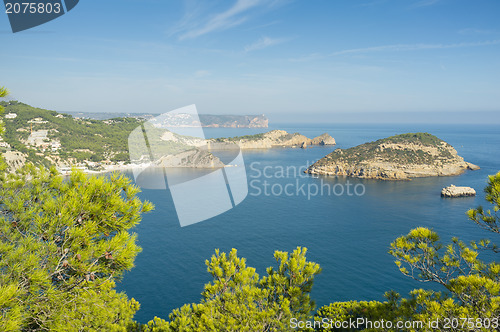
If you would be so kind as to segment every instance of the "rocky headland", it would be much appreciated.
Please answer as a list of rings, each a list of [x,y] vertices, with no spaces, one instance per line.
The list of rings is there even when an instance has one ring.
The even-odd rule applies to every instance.
[[[225,150],[254,149],[266,149],[278,147],[308,147],[314,145],[335,145],[335,139],[326,133],[311,139],[298,133],[291,134],[282,130],[275,130],[265,133],[253,135],[226,138],[208,139],[180,135],[175,133],[157,128],[149,128],[148,132],[150,137],[149,142],[151,151],[154,151],[152,164],[157,166],[166,167],[216,168],[225,166],[223,162],[216,156],[210,152]],[[137,163],[144,162],[145,159],[150,160],[147,155],[140,157]]]
[[[266,133],[228,138],[220,138],[207,140],[208,148],[212,150],[225,149],[229,149],[235,146],[239,147],[241,149],[265,149],[277,147],[306,147],[314,145],[336,145],[335,139],[326,133],[312,139],[298,133],[291,134],[283,130],[273,130]]]
[[[321,175],[348,176],[362,178],[388,180],[407,180],[418,177],[443,176],[450,176],[460,174],[467,170],[477,170],[479,167],[465,161],[451,145],[428,133],[408,133],[394,136],[367,143],[345,150],[337,149],[309,167],[305,172],[310,174]]]

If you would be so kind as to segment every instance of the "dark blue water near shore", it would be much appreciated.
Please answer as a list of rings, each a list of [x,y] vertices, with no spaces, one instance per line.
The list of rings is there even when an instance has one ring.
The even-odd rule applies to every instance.
[[[206,221],[185,228],[180,228],[169,192],[164,190],[144,190],[139,197],[152,201],[156,206],[155,211],[144,216],[142,223],[135,229],[143,251],[138,256],[135,268],[126,274],[118,288],[142,303],[135,319],[145,323],[156,315],[166,319],[171,311],[185,303],[198,302],[205,283],[210,280],[204,263],[218,247],[225,252],[237,247],[239,256],[247,257],[247,264],[256,268],[259,274],[264,274],[266,267],[275,264],[272,253],[276,250],[291,251],[298,246],[308,247],[308,258],[322,265],[323,271],[316,279],[312,295],[319,306],[335,301],[348,300],[382,300],[384,292],[393,289],[405,295],[413,288],[431,286],[407,279],[398,270],[387,252],[391,241],[415,227],[422,226],[433,228],[446,241],[455,235],[466,241],[495,236],[467,221],[465,210],[485,203],[483,191],[488,176],[500,171],[500,134],[496,126],[430,125],[282,125],[268,129],[205,129],[208,137],[225,137],[251,134],[276,129],[299,132],[311,138],[327,131],[337,140],[337,148],[346,148],[399,133],[424,131],[435,135],[453,145],[465,160],[480,166],[481,170],[467,172],[460,176],[416,179],[408,182],[390,182],[354,179],[314,178],[290,171],[287,178],[278,173],[281,167],[303,167],[331,152],[335,147],[317,147],[309,149],[280,149],[245,151],[244,155],[249,181],[255,180],[246,199],[232,210]],[[366,190],[364,196],[326,194],[309,197],[301,192],[290,195],[257,195],[259,187],[262,191],[264,179],[271,186],[292,184],[317,186],[323,183],[346,187],[348,180],[352,190],[356,184],[363,184]],[[472,198],[442,199],[439,194],[441,189],[451,184],[469,186],[478,190],[478,196]],[[255,177],[267,166],[269,178]]]

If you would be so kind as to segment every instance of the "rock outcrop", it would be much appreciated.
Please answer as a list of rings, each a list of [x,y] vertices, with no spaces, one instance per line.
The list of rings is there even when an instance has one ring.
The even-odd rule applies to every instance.
[[[312,174],[316,174],[388,180],[408,180],[415,177],[448,176],[462,174],[466,169],[475,170],[480,168],[464,160],[451,145],[428,133],[412,133],[398,135],[368,143],[344,150],[338,149],[312,165],[304,172]]]
[[[154,163],[159,166],[168,167],[216,168],[225,166],[224,163],[210,152],[212,150],[257,149],[264,149],[278,147],[299,146],[305,148],[311,145],[322,145],[335,144],[335,140],[329,134],[324,134],[313,139],[310,139],[303,135],[297,133],[290,134],[282,130],[275,130],[261,134],[236,137],[230,138],[206,139],[180,135],[160,128],[148,128],[150,150],[153,151]],[[139,163],[149,159],[148,155],[137,157]]]
[[[441,194],[442,197],[460,197],[475,196],[476,192],[473,188],[469,187],[459,187],[452,185],[442,189]]]
[[[283,130],[273,130],[267,133],[229,138],[211,139],[207,141],[209,148],[213,150],[233,148],[235,145],[242,149],[264,149],[276,147],[306,147],[309,145],[335,145],[335,139],[326,133],[312,139],[298,133],[291,134]]]
[[[162,157],[158,160],[156,164],[163,167],[179,167],[202,168],[216,168],[226,166],[221,161],[221,160],[212,154],[204,150],[200,149],[193,149],[174,154],[166,155]]]
[[[11,172],[15,170],[16,169],[20,168],[26,164],[27,156],[24,154],[18,151],[7,151],[2,154],[2,155],[8,167],[9,172]]]
[[[328,134],[326,133],[323,134],[313,139],[312,140],[312,144],[315,145],[336,145],[336,143],[335,139]]]

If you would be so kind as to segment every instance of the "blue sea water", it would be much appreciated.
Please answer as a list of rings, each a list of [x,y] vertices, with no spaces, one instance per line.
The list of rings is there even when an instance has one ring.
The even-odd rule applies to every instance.
[[[144,215],[142,223],[133,230],[138,234],[138,241],[143,250],[136,259],[136,267],[125,275],[118,288],[142,303],[136,319],[141,322],[146,322],[156,316],[167,319],[170,312],[186,303],[199,302],[204,283],[210,282],[210,276],[206,271],[205,260],[211,256],[216,248],[227,252],[237,247],[239,256],[247,258],[247,265],[255,267],[260,275],[265,274],[265,268],[276,264],[273,257],[274,250],[292,251],[298,246],[308,247],[308,260],[319,263],[323,270],[316,279],[312,293],[318,307],[335,301],[354,300],[382,300],[384,292],[394,290],[404,295],[414,288],[430,288],[430,284],[422,284],[402,275],[395,266],[393,257],[388,253],[390,242],[418,226],[429,227],[438,232],[444,242],[455,236],[465,241],[496,237],[467,220],[465,212],[469,209],[485,203],[483,190],[488,176],[500,171],[500,133],[496,125],[332,125],[328,124],[306,125],[281,124],[268,129],[205,128],[206,137],[226,137],[252,134],[277,129],[300,133],[312,138],[326,132],[336,139],[338,145],[305,149],[279,148],[266,150],[244,151],[248,179],[250,183],[249,194],[241,204],[221,215],[194,225],[181,228],[168,190],[144,190],[139,196],[154,203],[157,208],[151,213]],[[400,182],[306,176],[297,171],[329,153],[336,148],[347,148],[366,142],[405,132],[429,132],[450,143],[465,160],[480,166],[482,170],[470,171],[458,176],[426,178]],[[279,186],[289,185],[318,186],[325,184],[346,190],[357,188],[359,193],[364,185],[364,195],[350,195],[320,194],[308,197],[300,192],[291,195],[279,194]],[[476,197],[449,199],[440,198],[440,189],[451,184],[474,187],[478,193]],[[275,187],[275,194],[264,195],[263,181],[267,181],[268,189]],[[289,171],[284,177],[279,171],[287,167]],[[270,177],[256,176],[265,170]]]

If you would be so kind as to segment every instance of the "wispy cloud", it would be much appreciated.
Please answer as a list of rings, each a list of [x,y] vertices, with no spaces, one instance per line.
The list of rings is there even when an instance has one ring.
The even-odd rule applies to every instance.
[[[403,44],[385,45],[372,47],[362,48],[348,49],[335,52],[330,54],[332,56],[344,55],[349,54],[357,54],[377,52],[392,51],[414,51],[419,50],[442,49],[462,48],[469,47],[474,47],[496,45],[500,44],[500,39],[496,40],[485,41],[475,42],[468,42],[449,44]]]
[[[203,21],[198,24],[192,22],[194,20],[200,19],[197,15],[191,14],[187,14],[187,20],[191,21],[191,25],[183,21],[183,23],[178,30],[184,30],[182,34],[178,38],[182,40],[185,39],[195,38],[212,32],[225,30],[243,23],[248,19],[247,15],[248,11],[264,3],[262,0],[237,0],[232,7],[222,12],[216,14],[207,20]]]
[[[275,45],[285,42],[288,39],[275,39],[268,37],[263,37],[261,38],[255,42],[249,45],[245,46],[245,52],[249,52],[259,50]]]
[[[282,21],[277,20],[275,21],[274,21],[260,25],[248,28],[246,31],[249,31],[263,28],[278,24],[282,22]]]
[[[410,8],[418,8],[431,6],[436,4],[442,1],[443,0],[420,0],[410,6]]]

